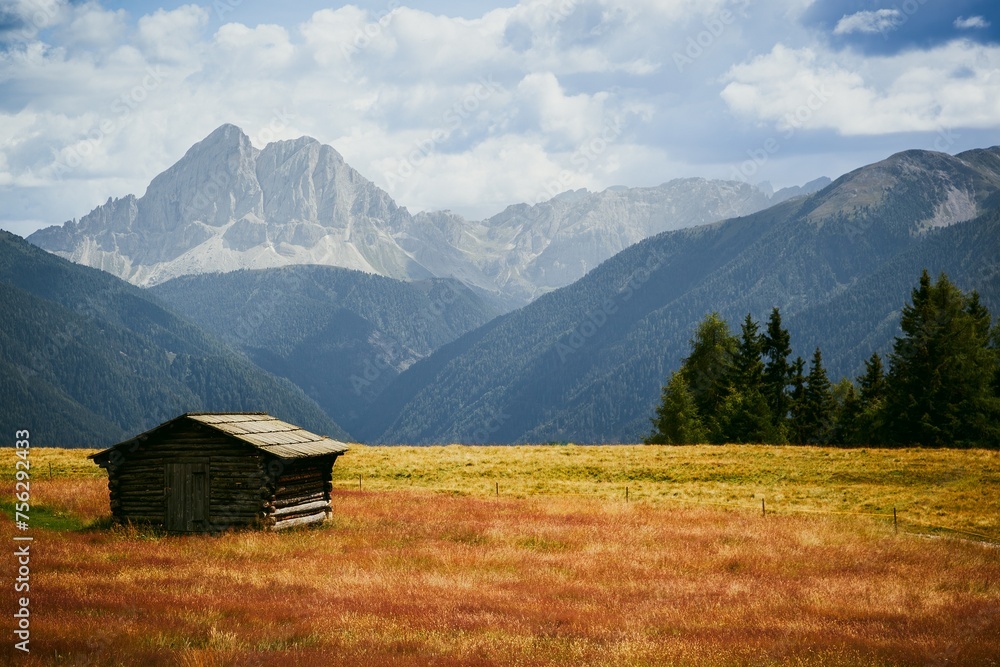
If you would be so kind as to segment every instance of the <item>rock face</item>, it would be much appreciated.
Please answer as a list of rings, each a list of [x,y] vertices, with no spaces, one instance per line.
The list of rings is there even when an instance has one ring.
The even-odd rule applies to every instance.
[[[423,231],[401,242],[412,255],[428,265],[449,265],[456,266],[464,262],[471,263],[481,276],[467,276],[466,280],[489,280],[497,289],[526,301],[575,281],[604,261],[629,246],[658,233],[749,214],[770,206],[769,198],[759,188],[743,183],[690,178],[674,180],[653,188],[612,188],[596,194],[583,190],[566,192],[538,205],[517,204],[481,223],[470,223],[448,213],[419,214],[415,222]]]
[[[190,149],[180,161],[152,180],[144,196],[110,200],[79,220],[36,232],[28,240],[75,262],[100,268],[138,285],[156,284],[180,275],[301,264],[326,264],[406,279],[431,277],[431,273],[414,263],[389,235],[388,230],[410,216],[384,192],[353,170],[334,149],[308,138],[273,143],[257,151],[238,127],[226,124]]]
[[[540,295],[570,283],[627,246],[658,233],[756,212],[774,203],[771,194],[745,183],[691,179],[674,180],[654,188],[612,188],[596,194],[583,190],[567,192],[538,205],[517,204],[485,221],[469,221],[448,211],[412,215],[387,194],[348,165],[336,150],[308,137],[271,143],[259,151],[236,125],[223,125],[189,150],[178,162],[152,180],[144,196],[109,200],[79,220],[40,230],[29,237],[30,242],[74,262],[100,268],[140,286],[154,285],[182,275],[304,264],[338,266],[405,280],[450,276],[497,297],[509,308],[525,304]]]

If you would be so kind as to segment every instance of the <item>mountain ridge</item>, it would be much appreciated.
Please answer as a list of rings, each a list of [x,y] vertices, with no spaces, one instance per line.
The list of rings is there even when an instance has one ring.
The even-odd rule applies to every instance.
[[[242,270],[228,273],[178,277],[149,288],[149,292],[211,334],[243,351],[257,366],[294,382],[336,422],[350,431],[377,394],[401,372],[445,343],[492,320],[499,313],[458,280],[436,278],[415,282],[405,282],[341,268],[321,266],[292,266],[273,269]]]
[[[32,423],[33,441],[54,446],[107,446],[183,412],[202,410],[264,410],[317,432],[346,440],[349,436],[294,384],[265,371],[174,313],[139,288],[99,270],[78,265],[45,252],[13,234],[0,231],[0,315],[5,323],[0,329],[0,392],[5,408],[0,418],[5,428],[18,429]]]
[[[884,352],[895,330],[899,310],[923,263],[933,271],[948,269],[962,285],[971,282],[1000,255],[995,205],[1000,179],[992,166],[1000,152],[997,147],[975,154],[976,159],[923,152],[900,155],[843,176],[810,197],[792,199],[755,214],[651,237],[610,258],[582,279],[455,341],[401,374],[375,404],[370,422],[357,430],[363,439],[385,443],[474,442],[484,423],[492,424],[487,441],[502,443],[574,439],[579,442],[637,441],[643,434],[667,373],[679,363],[695,325],[706,313],[717,309],[734,326],[749,311],[761,322],[773,306],[780,307],[799,355],[810,355],[809,345],[822,344],[831,375],[852,374],[873,349],[857,360],[850,356],[865,342]],[[928,225],[952,189],[963,190],[976,205],[976,219]],[[874,279],[896,262],[915,274],[890,281]],[[837,305],[840,320],[823,319],[824,311],[840,297],[858,305],[857,311]],[[980,283],[991,303],[1000,299],[1000,286],[995,278]],[[964,261],[950,260],[948,243],[967,249]],[[832,200],[849,202],[848,206],[819,208]],[[894,179],[890,188],[881,188],[886,173]],[[879,294],[888,283],[900,293]],[[818,330],[816,321],[826,321],[832,329]],[[861,203],[851,193],[866,195]],[[874,336],[862,327],[876,327]],[[809,218],[820,208],[819,220]]]
[[[100,268],[140,286],[151,286],[181,275],[304,264],[333,265],[403,280],[454,277],[511,308],[572,282],[615,253],[652,234],[757,211],[772,204],[771,195],[747,183],[694,178],[669,181],[653,188],[608,188],[600,192],[570,191],[536,204],[516,204],[483,221],[471,221],[447,211],[412,214],[349,165],[335,149],[309,137],[273,142],[258,150],[237,126],[225,123],[189,149],[176,163],[153,178],[143,195],[110,199],[81,218],[34,232],[27,240],[72,261]]]

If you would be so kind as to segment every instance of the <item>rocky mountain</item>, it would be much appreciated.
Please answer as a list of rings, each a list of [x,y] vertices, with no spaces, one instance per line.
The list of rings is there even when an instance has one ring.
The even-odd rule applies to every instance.
[[[689,227],[759,211],[770,205],[770,198],[761,190],[745,183],[690,178],[674,180],[652,188],[613,188],[597,193],[581,190],[566,192],[537,205],[517,204],[484,221],[472,223],[449,213],[420,214],[413,222],[418,232],[398,241],[415,259],[428,266],[452,266],[453,275],[480,287],[491,288],[514,298],[516,303],[526,303],[543,294],[572,283],[611,256],[648,237],[664,231]]]
[[[962,289],[978,289],[993,313],[1000,313],[1000,147],[953,155],[911,150],[850,173],[810,196],[791,199],[756,214],[654,236],[622,251],[571,285],[555,291],[464,336],[406,370],[381,395],[355,433],[366,441],[395,443],[466,442],[636,442],[646,433],[663,381],[688,350],[688,339],[704,314],[718,310],[735,328],[748,311],[760,322],[777,305],[792,335],[795,353],[806,357],[820,344],[832,378],[856,374],[871,351],[886,351],[898,329],[899,311],[924,267],[934,273],[945,271]]]
[[[392,240],[390,231],[410,218],[389,196],[353,170],[334,149],[308,138],[270,143],[261,151],[252,146],[248,137],[237,127],[225,124],[193,147],[177,163],[153,179],[142,198],[131,195],[105,203],[78,221],[32,233],[28,241],[75,262],[99,268],[138,285],[152,285],[180,275],[250,268],[261,268],[300,264],[329,264],[405,279],[429,278],[431,273],[411,260]]]
[[[44,252],[15,235],[0,231],[0,391],[0,426],[8,433],[29,427],[35,446],[108,446],[186,411],[266,411],[311,430],[344,439],[350,437],[294,384],[260,369],[248,359],[169,310],[150,294],[102,271],[77,265]]]
[[[406,282],[346,269],[318,266],[287,267],[179,277],[148,289],[151,293],[207,331],[238,348],[263,369],[293,381],[329,415],[349,431],[363,419],[370,404],[402,371],[447,343],[493,319],[500,313],[458,280],[433,278],[421,281]]]
[[[760,189],[744,183],[693,179],[674,180],[655,188],[612,188],[599,193],[575,190],[536,205],[518,204],[485,221],[469,221],[449,211],[412,215],[386,193],[352,169],[334,149],[309,138],[274,142],[258,150],[238,127],[225,124],[189,150],[178,162],[152,180],[144,195],[111,199],[78,220],[36,231],[28,241],[77,263],[99,268],[140,286],[154,285],[182,275],[305,264],[337,266],[404,280],[453,277],[488,295],[509,309],[570,283],[607,258],[650,235],[759,211],[777,201]]]

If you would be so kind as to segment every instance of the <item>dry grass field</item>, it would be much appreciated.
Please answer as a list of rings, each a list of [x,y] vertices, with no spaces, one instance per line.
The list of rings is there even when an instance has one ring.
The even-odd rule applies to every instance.
[[[1000,549],[990,540],[928,527],[939,526],[1000,537],[1000,451],[852,450],[778,447],[468,447],[386,448],[358,446],[340,460],[335,469],[334,519],[322,527],[278,534],[241,532],[212,537],[165,537],[131,527],[106,528],[107,494],[103,473],[86,460],[84,451],[34,449],[32,455],[31,654],[14,656],[9,632],[0,653],[14,665],[140,665],[996,665],[1000,659]],[[10,490],[14,451],[7,449],[0,470]],[[8,543],[14,530],[6,498],[1,526]],[[12,555],[0,561],[7,582],[12,581],[16,564]],[[12,586],[5,585],[5,609],[14,609]],[[902,520],[895,534],[890,513],[895,505]]]

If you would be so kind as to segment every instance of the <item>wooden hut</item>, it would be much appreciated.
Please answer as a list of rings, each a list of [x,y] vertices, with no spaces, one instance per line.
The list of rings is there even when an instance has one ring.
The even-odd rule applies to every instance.
[[[89,457],[108,472],[111,512],[115,520],[153,524],[171,533],[221,532],[230,528],[257,527],[272,530],[324,521],[329,516],[332,468],[337,458],[349,449],[344,443],[320,436],[263,413],[186,413],[138,436]]]

